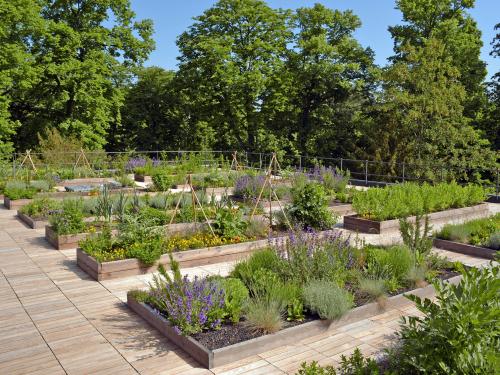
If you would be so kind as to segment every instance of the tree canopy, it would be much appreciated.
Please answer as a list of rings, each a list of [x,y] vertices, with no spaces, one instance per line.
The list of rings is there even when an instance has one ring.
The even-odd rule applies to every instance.
[[[481,59],[481,32],[469,12],[474,6],[475,0],[394,0],[402,15],[402,23],[388,28],[394,43],[394,55],[386,66],[375,66],[373,50],[359,43],[354,36],[362,21],[353,12],[332,9],[320,3],[296,9],[274,9],[262,0],[220,0],[194,19],[192,25],[178,37],[179,63],[177,71],[143,65],[154,48],[152,20],[136,20],[129,0],[0,0],[0,154],[8,156],[10,152],[38,146],[40,139],[56,131],[89,149],[125,150],[136,149],[199,149],[240,150],[338,157],[389,161],[394,168],[398,162],[423,164],[443,163],[453,168],[493,168],[496,164],[500,116],[500,72],[486,83],[486,64]],[[500,37],[498,33],[491,45],[491,54],[498,59],[500,53]]]

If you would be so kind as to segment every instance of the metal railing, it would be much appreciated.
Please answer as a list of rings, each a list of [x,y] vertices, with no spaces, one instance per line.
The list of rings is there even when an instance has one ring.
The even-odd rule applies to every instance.
[[[500,195],[499,168],[480,169],[465,168],[440,164],[420,164],[400,162],[391,162],[355,159],[346,158],[318,157],[299,155],[290,155],[278,153],[278,159],[282,167],[302,171],[310,170],[318,166],[337,168],[342,171],[349,171],[352,183],[367,185],[383,185],[409,181],[422,182],[432,182],[449,181],[454,179],[461,183],[478,182],[494,190],[496,195]],[[144,158],[150,160],[155,160],[163,164],[173,164],[188,160],[190,156],[198,156],[198,161],[206,165],[213,165],[223,162],[229,165],[234,157],[235,151],[227,151],[213,150],[209,151],[189,150],[151,150],[147,151],[124,151],[120,152],[84,151],[93,170],[99,173],[112,170],[123,170],[128,160],[132,158]],[[51,168],[80,168],[76,164],[80,151],[73,151],[47,154],[43,153],[30,153],[37,168],[43,170],[47,170]],[[264,170],[268,167],[273,154],[247,151],[236,151],[237,160],[239,165],[249,169]],[[25,153],[14,153],[12,157],[12,173],[16,174]],[[49,163],[46,159],[58,161]]]

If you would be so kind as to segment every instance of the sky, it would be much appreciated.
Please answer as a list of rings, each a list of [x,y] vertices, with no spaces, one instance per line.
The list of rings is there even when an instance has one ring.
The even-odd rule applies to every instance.
[[[217,0],[131,0],[132,8],[136,13],[138,19],[149,18],[154,21],[156,48],[145,65],[149,66],[158,66],[168,69],[176,69],[179,52],[176,43],[176,38],[193,23],[192,18],[203,13],[203,11],[212,6]],[[387,26],[401,24],[402,15],[395,7],[395,0],[266,0],[272,8],[289,8],[293,9],[305,6],[311,6],[315,3],[321,3],[330,8],[342,10],[350,9],[361,18],[362,26],[355,32],[355,36],[363,46],[372,48],[375,52],[375,62],[382,66],[386,64],[386,59],[393,54],[393,45]],[[491,48],[490,44],[495,34],[494,25],[500,22],[500,0],[476,0],[475,8],[470,11],[482,32],[483,46],[481,53],[482,59],[488,63],[488,76],[500,71],[500,58],[495,59],[489,55]]]

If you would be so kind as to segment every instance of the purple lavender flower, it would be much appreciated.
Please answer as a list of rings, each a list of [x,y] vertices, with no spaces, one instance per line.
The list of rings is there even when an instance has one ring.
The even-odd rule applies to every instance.
[[[147,162],[145,158],[141,158],[140,157],[136,158],[130,158],[125,166],[126,171],[131,172],[132,172],[137,168],[146,166]]]

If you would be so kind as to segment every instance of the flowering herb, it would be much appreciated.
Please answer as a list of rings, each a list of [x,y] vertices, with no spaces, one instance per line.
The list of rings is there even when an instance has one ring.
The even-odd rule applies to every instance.
[[[207,329],[219,329],[225,314],[224,309],[224,300],[225,294],[219,283],[209,279],[195,277],[191,282],[186,275],[182,278],[178,265],[171,256],[171,261],[174,278],[170,277],[163,267],[159,268],[160,276],[155,276],[150,292],[150,300],[152,304],[160,313],[166,317],[178,333],[184,335],[189,335],[197,333]]]
[[[125,167],[126,171],[131,172],[132,172],[137,168],[141,168],[146,166],[147,162],[148,161],[144,158],[133,158],[129,159]]]

